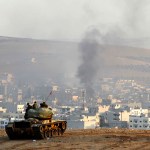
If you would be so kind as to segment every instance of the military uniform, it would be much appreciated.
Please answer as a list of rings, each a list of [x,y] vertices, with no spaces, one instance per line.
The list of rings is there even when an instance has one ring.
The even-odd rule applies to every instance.
[[[38,107],[36,100],[33,105],[33,109],[37,109]]]
[[[44,103],[40,103],[40,107],[44,108],[48,108],[48,104],[47,106],[46,102],[42,102]]]

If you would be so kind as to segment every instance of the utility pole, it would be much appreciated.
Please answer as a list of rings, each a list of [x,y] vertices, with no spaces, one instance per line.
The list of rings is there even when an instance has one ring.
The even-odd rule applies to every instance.
[[[82,95],[83,107],[83,111],[85,108],[85,90],[82,90]]]

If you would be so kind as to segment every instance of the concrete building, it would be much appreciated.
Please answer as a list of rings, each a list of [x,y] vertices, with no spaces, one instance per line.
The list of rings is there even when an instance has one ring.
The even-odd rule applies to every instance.
[[[80,120],[80,118],[75,119],[75,118],[68,120],[67,121],[67,125],[68,129],[94,129],[98,127],[99,127],[99,122],[96,120],[98,120],[97,116],[85,116],[83,115]]]
[[[143,115],[144,116],[135,116],[131,115],[130,117],[129,115],[129,128],[132,129],[138,129],[149,130],[150,128],[150,118]]]
[[[100,119],[100,127],[104,127],[115,128],[113,127],[126,128],[127,126],[127,121],[120,121],[120,116],[119,112],[109,111],[105,111],[107,112],[102,113],[99,115]]]
[[[18,89],[18,101],[22,101],[23,97],[23,93],[21,89]]]
[[[5,127],[8,123],[9,122],[11,121],[12,122],[16,120],[23,120],[24,118],[24,114],[10,113],[0,113],[0,129],[5,129]]]
[[[2,107],[0,107],[0,113],[6,113],[7,109]]]
[[[8,124],[9,120],[10,119],[4,118],[0,118],[0,129],[5,129],[5,126]]]
[[[67,120],[67,128],[70,129],[83,129],[84,127],[84,121],[78,120]]]
[[[23,120],[24,119],[24,115],[26,114],[22,113],[17,113],[7,112],[9,113],[5,112],[7,113],[0,113],[0,118],[3,118],[11,120]]]
[[[142,103],[140,102],[132,102],[134,103],[130,103],[126,104],[131,108],[133,109],[136,108],[142,108]]]
[[[109,110],[110,106],[105,105],[101,105],[98,107],[98,111],[99,113],[103,113]]]
[[[143,115],[148,116],[149,109],[148,111],[148,109],[136,108],[134,109],[130,109],[130,115],[133,116],[142,116]]]
[[[80,120],[83,121],[84,121],[84,129],[94,129],[98,127],[99,127],[99,116],[98,115],[92,116],[85,116],[84,114],[83,119]]]
[[[120,121],[124,121],[129,122],[130,111],[125,111],[127,110],[119,112],[119,117]]]
[[[17,113],[25,113],[24,109],[24,105],[22,104],[18,104],[17,107]]]

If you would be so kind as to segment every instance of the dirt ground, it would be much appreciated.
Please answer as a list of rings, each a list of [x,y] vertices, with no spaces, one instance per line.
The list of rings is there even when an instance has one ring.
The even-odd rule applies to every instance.
[[[150,131],[140,130],[119,129],[88,129],[86,130],[66,130],[66,132],[61,136],[56,136],[49,139],[43,140],[36,140],[32,139],[24,140],[9,140],[4,130],[0,130],[0,150],[52,150],[113,150],[111,149],[118,150],[139,150],[137,149],[146,150],[150,150]]]

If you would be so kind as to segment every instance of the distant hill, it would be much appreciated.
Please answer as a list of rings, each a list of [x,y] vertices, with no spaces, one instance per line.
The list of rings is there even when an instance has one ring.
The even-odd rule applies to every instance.
[[[53,78],[57,80],[63,80],[63,79],[65,75],[70,73],[70,72],[74,71],[74,68],[78,68],[76,66],[78,61],[77,58],[77,43],[69,42],[54,41],[38,40],[28,39],[16,38],[4,37],[0,37],[0,73],[6,72],[10,72],[14,74],[16,79],[19,80],[33,81],[38,82],[41,80],[49,79]],[[35,62],[32,62],[33,58],[35,59]],[[67,68],[72,68],[70,69]]]
[[[80,55],[79,46],[79,42],[62,41],[58,41],[40,40],[21,38],[5,37],[0,36],[0,73],[8,72],[14,74],[16,80],[20,81],[23,80],[29,82],[41,82],[39,81],[54,79],[61,82],[73,82],[74,76],[76,75],[78,68],[82,62]],[[149,80],[150,68],[150,50],[148,49],[132,47],[127,46],[107,45],[103,45],[99,47],[99,52],[97,57],[99,64],[97,68],[99,73],[98,74],[98,78],[103,77],[128,78],[130,79]]]

